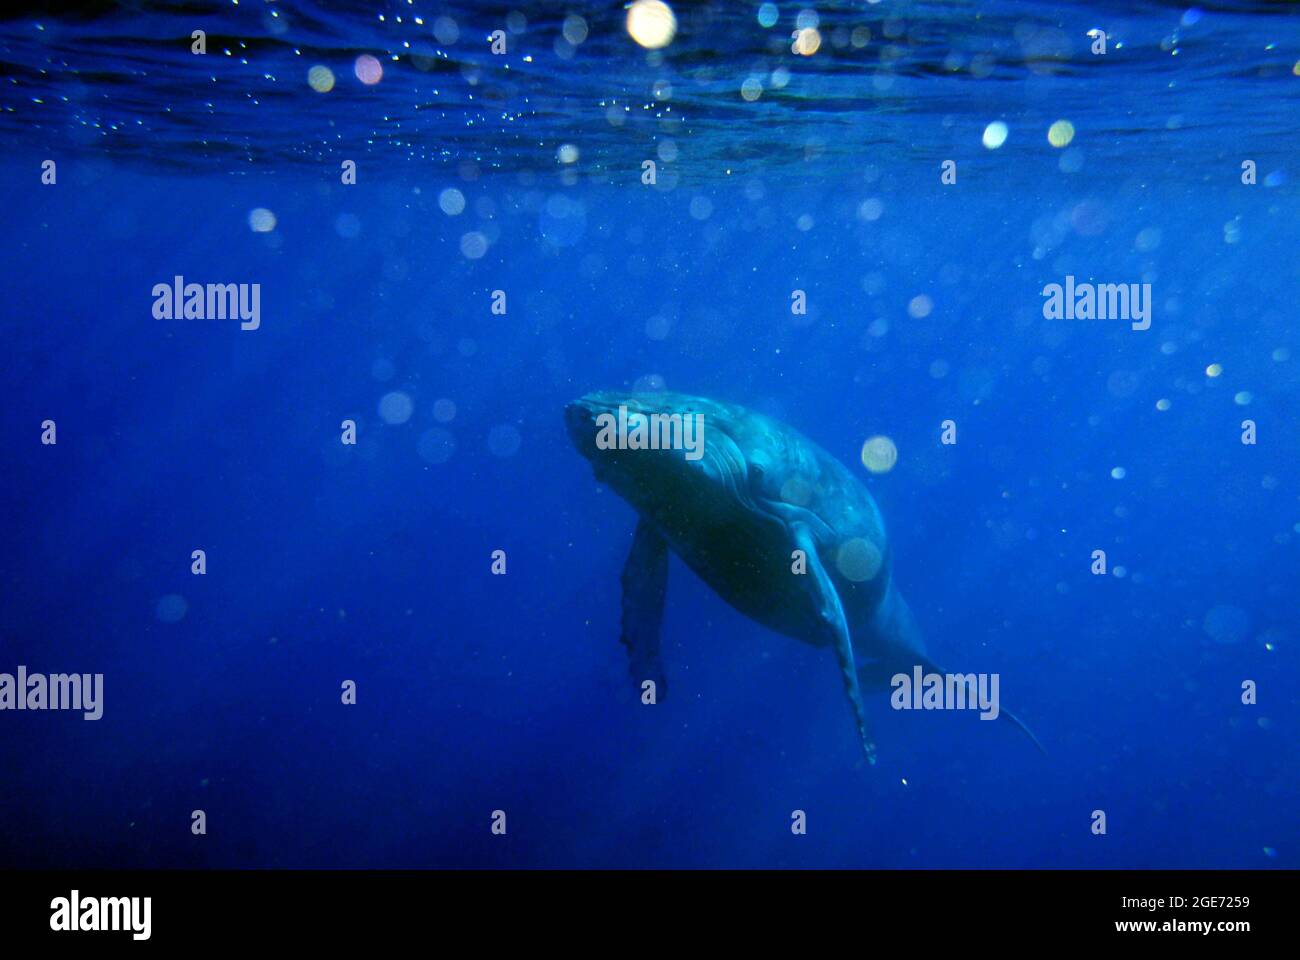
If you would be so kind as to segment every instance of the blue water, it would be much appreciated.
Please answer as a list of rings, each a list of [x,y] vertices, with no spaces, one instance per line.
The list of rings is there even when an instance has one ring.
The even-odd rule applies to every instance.
[[[0,865],[83,867],[495,866],[1290,867],[1300,866],[1300,342],[1294,317],[1300,289],[1300,12],[1284,4],[818,4],[819,51],[790,53],[801,6],[782,2],[769,29],[753,4],[676,4],[678,36],[657,54],[628,39],[621,6],[242,3],[193,12],[158,6],[9,15],[0,25],[4,332],[0,670],[104,673],[104,715],[0,711]],[[673,560],[662,636],[671,696],[643,707],[619,643],[620,573],[637,517],[571,447],[561,412],[582,392],[637,387],[717,396],[781,418],[851,466],[879,503],[894,542],[894,573],[940,663],[1001,676],[1001,695],[1048,747],[1045,759],[1011,728],[966,714],[898,712],[871,698],[880,762],[865,765],[832,656],[749,622]],[[1044,319],[1042,289],[1067,277],[1152,285],[1151,323]],[[152,288],[186,281],[261,283],[261,322],[155,319]],[[876,434],[897,445],[893,470],[869,474],[859,451]],[[507,50],[495,57],[486,40],[513,9]],[[383,65],[379,83],[359,82],[360,55]],[[313,65],[333,71],[328,93],[307,84]],[[1109,31],[1108,53],[1089,52],[1092,27]],[[1063,147],[1047,140],[1058,119],[1074,129]],[[491,574],[492,551],[507,551],[507,575]],[[190,31],[202,28],[209,52],[190,53]]]

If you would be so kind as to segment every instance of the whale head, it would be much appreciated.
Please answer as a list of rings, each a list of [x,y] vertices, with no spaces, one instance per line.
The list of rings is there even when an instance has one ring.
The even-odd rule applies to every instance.
[[[750,464],[740,442],[741,420],[728,405],[681,394],[605,391],[590,393],[568,404],[565,411],[566,426],[576,448],[591,463],[596,480],[608,485],[635,508],[670,526],[717,520],[751,506],[749,495]]]

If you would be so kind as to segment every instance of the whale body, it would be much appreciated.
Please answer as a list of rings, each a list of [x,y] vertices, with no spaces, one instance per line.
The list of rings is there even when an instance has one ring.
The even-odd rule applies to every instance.
[[[740,406],[685,394],[596,392],[568,404],[565,414],[569,434],[578,451],[590,461],[596,479],[612,488],[638,512],[639,519],[623,575],[622,643],[628,648],[630,673],[637,682],[654,681],[659,698],[667,691],[659,653],[659,633],[667,581],[667,552],[672,551],[726,602],[761,625],[810,645],[832,648],[866,759],[874,763],[876,750],[862,699],[863,691],[889,690],[891,677],[920,667],[929,673],[943,673],[928,657],[918,625],[892,578],[893,556],[881,513],[866,487],[838,460],[788,425]],[[999,712],[1038,743],[1015,715]]]

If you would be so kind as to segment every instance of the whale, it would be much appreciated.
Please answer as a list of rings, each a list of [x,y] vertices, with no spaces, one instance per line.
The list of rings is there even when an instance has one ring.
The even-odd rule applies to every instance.
[[[880,510],[864,484],[844,464],[788,424],[738,405],[683,393],[597,391],[566,404],[564,418],[571,443],[590,464],[596,481],[610,488],[637,512],[637,523],[622,574],[621,642],[627,650],[630,676],[640,685],[654,684],[656,703],[668,694],[660,641],[670,551],[732,608],[776,633],[832,652],[865,759],[874,765],[878,754],[862,695],[889,690],[895,677],[914,673],[945,674],[930,658],[915,617],[894,581],[892,548]],[[1040,751],[1044,748],[1019,718],[1004,708],[996,714],[1023,731]]]

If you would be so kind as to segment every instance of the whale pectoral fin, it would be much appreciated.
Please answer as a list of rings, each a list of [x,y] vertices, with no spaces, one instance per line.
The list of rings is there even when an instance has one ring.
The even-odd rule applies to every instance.
[[[628,651],[630,674],[639,686],[649,680],[654,682],[656,702],[666,696],[666,681],[660,661],[660,632],[667,581],[668,549],[666,541],[650,523],[643,518],[638,523],[632,546],[621,576],[623,595],[621,641]]]
[[[867,693],[876,693],[889,691],[893,689],[892,678],[900,672],[896,665],[879,660],[873,660],[858,667],[857,673],[860,689]]]
[[[795,543],[807,556],[807,572],[811,575],[819,608],[819,617],[831,635],[846,692],[853,709],[861,742],[869,764],[875,764],[876,748],[871,735],[864,705],[858,683],[857,670],[849,630],[841,602],[832,580],[821,563],[812,535],[806,525],[798,524],[793,529]]]

